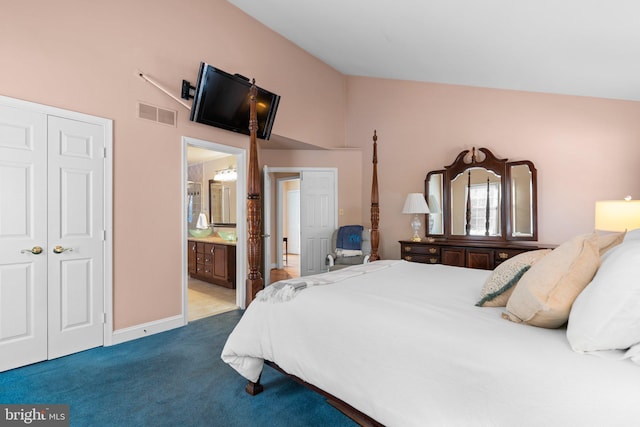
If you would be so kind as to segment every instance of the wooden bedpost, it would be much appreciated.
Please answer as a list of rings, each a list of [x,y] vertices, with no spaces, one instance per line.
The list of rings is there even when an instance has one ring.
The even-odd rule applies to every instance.
[[[249,165],[248,170],[247,213],[247,228],[248,236],[247,243],[248,265],[249,270],[246,282],[246,306],[248,306],[255,297],[258,292],[263,288],[263,279],[260,272],[260,260],[262,249],[261,226],[261,190],[261,177],[259,169],[257,149],[257,119],[256,106],[257,90],[254,78],[250,91],[250,116],[249,120],[250,140]]]
[[[375,261],[379,259],[378,251],[379,243],[379,233],[378,229],[379,225],[379,197],[378,190],[377,167],[377,137],[376,130],[374,130],[373,141],[373,170],[371,196],[371,250],[370,261]]]

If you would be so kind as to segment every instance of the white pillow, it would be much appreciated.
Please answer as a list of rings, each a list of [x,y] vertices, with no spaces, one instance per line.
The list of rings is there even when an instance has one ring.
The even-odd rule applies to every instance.
[[[625,242],[635,240],[640,240],[640,228],[636,229],[635,229],[627,231],[623,241]]]
[[[573,350],[579,352],[620,349],[627,349],[640,342],[640,240],[629,240],[611,249],[604,258],[600,267],[590,284],[577,297],[571,309],[567,329],[567,337]]]

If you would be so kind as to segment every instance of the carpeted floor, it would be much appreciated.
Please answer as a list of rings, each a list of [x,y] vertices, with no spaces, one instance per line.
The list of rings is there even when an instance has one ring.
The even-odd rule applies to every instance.
[[[188,323],[185,327],[109,347],[101,347],[61,358],[0,373],[0,404],[69,404],[71,426],[316,426],[354,426],[353,422],[324,401],[322,397],[266,366],[261,381],[265,388],[264,393],[252,397],[244,392],[245,380],[219,358],[226,338],[241,316],[240,309]]]

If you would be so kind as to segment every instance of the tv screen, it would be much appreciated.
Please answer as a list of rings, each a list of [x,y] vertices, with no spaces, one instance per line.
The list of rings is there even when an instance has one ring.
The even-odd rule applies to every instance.
[[[190,119],[193,121],[249,135],[249,117],[250,107],[249,100],[251,83],[241,76],[233,75],[202,62],[200,66],[199,74],[195,89],[194,99]],[[280,96],[258,87],[256,103],[257,121],[258,121],[257,138],[268,140],[270,136],[279,102]]]

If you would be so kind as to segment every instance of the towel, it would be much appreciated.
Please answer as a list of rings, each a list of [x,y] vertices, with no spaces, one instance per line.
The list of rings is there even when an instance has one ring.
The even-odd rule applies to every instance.
[[[363,226],[359,225],[349,225],[347,226],[343,226],[339,228],[337,237],[336,248],[344,249],[349,250],[362,250],[362,236]]]
[[[207,229],[208,227],[208,225],[206,215],[205,213],[201,212],[199,215],[196,226],[197,229]]]
[[[291,300],[301,291],[313,286],[333,284],[352,277],[377,271],[405,261],[401,260],[381,260],[370,263],[352,266],[341,270],[325,273],[280,281],[272,284],[257,293],[256,300],[260,301],[277,302],[286,302]]]

